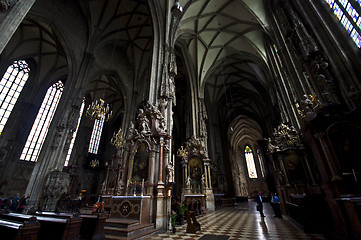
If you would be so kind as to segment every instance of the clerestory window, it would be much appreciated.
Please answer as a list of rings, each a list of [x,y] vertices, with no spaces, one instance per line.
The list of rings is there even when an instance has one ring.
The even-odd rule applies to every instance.
[[[333,12],[336,17],[341,23],[344,28],[352,39],[358,48],[361,48],[361,18],[360,14],[361,8],[361,0],[325,0],[329,6],[333,11]]]
[[[0,135],[2,134],[3,130],[8,119],[24,86],[29,76],[30,69],[26,61],[22,60],[18,60],[13,62],[13,64],[8,67],[4,75],[1,80],[0,85]]]
[[[36,162],[40,153],[40,151],[47,135],[49,127],[54,115],[63,91],[63,84],[60,80],[54,84],[48,89],[40,108],[37,115],[21,155],[20,160]]]

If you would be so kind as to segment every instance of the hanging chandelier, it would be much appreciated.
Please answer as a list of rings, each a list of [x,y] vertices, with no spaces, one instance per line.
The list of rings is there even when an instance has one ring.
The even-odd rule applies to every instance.
[[[93,169],[98,167],[99,165],[100,164],[98,159],[93,159],[95,160],[91,160],[90,165],[90,167],[94,168]]]
[[[104,121],[108,121],[111,116],[112,116],[112,112],[110,109],[110,108],[109,104],[105,104],[105,101],[102,99],[101,98],[99,103],[97,100],[90,105],[89,106],[87,109],[86,114],[88,116],[92,119],[95,119],[99,120],[104,119]]]
[[[115,146],[117,148],[122,148],[125,144],[125,140],[122,133],[122,130],[121,127],[117,133],[114,132],[113,136],[111,140],[111,144]]]

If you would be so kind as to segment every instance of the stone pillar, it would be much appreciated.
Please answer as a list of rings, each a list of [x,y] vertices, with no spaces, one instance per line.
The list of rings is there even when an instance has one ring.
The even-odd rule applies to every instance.
[[[183,177],[182,175],[183,183],[182,181],[183,187],[182,193],[184,194],[187,193],[190,193],[190,186],[187,185],[188,172],[187,167],[188,163],[188,159],[185,157],[181,163],[182,165],[182,171]]]
[[[65,172],[53,171],[48,174],[44,189],[44,195],[45,199],[44,210],[47,211],[55,211],[57,202],[62,195],[66,193],[67,193],[69,187],[70,181],[70,174]]]
[[[17,1],[11,1],[16,3],[10,5],[8,9],[4,8],[4,11],[5,15],[0,20],[0,55],[4,49],[15,32],[35,2],[35,0],[19,0]]]
[[[318,133],[314,135],[319,141],[321,145],[323,151],[328,165],[331,173],[332,178],[331,181],[342,181],[342,179],[337,173],[337,172],[336,168],[334,164],[334,160],[330,151],[324,138],[325,138],[325,133]]]
[[[282,175],[284,172],[284,177],[285,185],[289,186],[290,185],[288,176],[286,168],[284,162],[283,158],[285,157],[281,156],[283,157],[279,156],[276,155],[277,159],[279,160],[279,164],[282,171]]]
[[[163,153],[164,143],[164,139],[165,138],[161,137],[159,143],[160,141],[159,148],[159,163],[158,180],[158,188],[164,188],[163,175]]]
[[[211,187],[211,181],[210,168],[209,164],[210,160],[211,159],[208,158],[204,159],[204,169],[205,177],[206,189],[212,188]]]
[[[211,159],[207,158],[203,160],[204,164],[205,171],[206,185],[206,205],[207,209],[211,211],[215,211],[215,205],[213,191],[211,187],[211,183],[210,164],[210,160]]]
[[[155,170],[155,158],[156,154],[154,150],[151,150],[149,153],[150,163],[149,167],[149,171],[150,171],[148,175],[149,176],[148,179],[149,186],[148,190],[148,194],[152,194],[153,190],[153,186],[155,182],[154,178]]]

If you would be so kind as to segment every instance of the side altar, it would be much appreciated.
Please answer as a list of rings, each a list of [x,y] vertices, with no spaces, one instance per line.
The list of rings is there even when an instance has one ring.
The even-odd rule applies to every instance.
[[[114,218],[127,219],[138,220],[141,224],[145,223],[149,223],[151,220],[150,210],[151,200],[150,196],[121,196],[103,195],[102,197],[104,204],[105,209],[109,210],[110,214],[109,217]]]
[[[164,110],[164,105],[155,106],[148,102],[143,102],[139,108],[134,122],[129,122],[128,128],[125,132],[120,129],[117,133],[114,133],[111,143],[117,148],[117,152],[110,162],[106,164],[107,170],[106,177],[103,183],[101,192],[105,210],[110,213],[110,218],[122,218],[138,220],[142,223],[155,223],[156,227],[166,229],[170,210],[171,186],[168,182],[169,176],[173,176],[174,172],[170,171],[172,164],[169,151],[170,137],[165,128]]]
[[[203,139],[199,138],[191,137],[186,143],[186,147],[181,146],[178,150],[177,154],[182,160],[181,165],[182,163],[183,186],[182,191],[182,201],[184,202],[194,210],[199,209],[203,209],[205,208],[209,210],[214,211],[215,207],[213,191],[211,186],[210,161],[208,154],[206,150],[205,144]]]

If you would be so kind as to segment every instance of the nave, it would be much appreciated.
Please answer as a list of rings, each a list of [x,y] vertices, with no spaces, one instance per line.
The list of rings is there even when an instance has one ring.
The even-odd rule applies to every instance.
[[[196,234],[186,233],[186,223],[181,226],[177,226],[177,233],[172,233],[168,232],[156,235],[151,237],[152,240],[164,239],[168,240],[175,239],[198,239],[205,235],[217,235],[228,236],[230,240],[253,239],[276,239],[289,240],[294,239],[321,240],[325,239],[322,234],[308,234],[303,232],[300,228],[293,224],[287,216],[283,216],[282,219],[274,217],[273,211],[269,203],[264,203],[264,210],[265,218],[261,218],[259,214],[256,210],[256,202],[244,202],[235,207],[226,207],[199,217],[197,219],[201,226],[201,231],[198,231]]]

